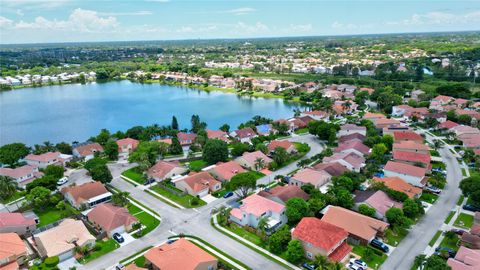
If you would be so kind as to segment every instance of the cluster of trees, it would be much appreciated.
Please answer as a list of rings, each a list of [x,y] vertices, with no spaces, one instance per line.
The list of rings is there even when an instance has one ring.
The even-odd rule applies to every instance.
[[[459,186],[464,196],[469,198],[473,203],[480,206],[480,175],[476,174],[473,174],[473,175],[469,177],[464,179],[461,181]]]
[[[84,167],[92,178],[93,180],[102,182],[103,184],[110,183],[113,178],[110,171],[107,166],[107,160],[98,157],[94,157],[96,158],[91,159],[86,162]]]
[[[336,134],[337,132],[340,128],[340,126],[336,124],[323,121],[319,120],[321,121],[313,121],[309,122],[308,127],[309,133],[318,136],[319,139],[328,141],[329,144],[333,144],[336,140]]]

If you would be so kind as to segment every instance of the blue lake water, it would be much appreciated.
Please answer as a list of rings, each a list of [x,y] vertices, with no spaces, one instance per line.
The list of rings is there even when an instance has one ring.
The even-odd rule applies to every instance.
[[[285,102],[280,99],[272,99],[245,97],[216,91],[208,92],[187,88],[154,84],[141,84],[128,81],[117,81],[105,83],[95,83],[83,85],[77,84],[59,85],[0,92],[0,145],[16,142],[22,142],[30,146],[47,141],[54,143],[62,142],[83,141],[96,134],[104,127],[112,132],[119,130],[124,131],[133,126],[157,124],[162,125],[170,125],[173,114],[178,118],[180,128],[190,128],[190,118],[192,114],[198,114],[203,122],[204,120],[210,129],[218,129],[222,124],[227,123],[234,129],[241,123],[256,115],[260,115],[274,119],[291,117],[297,104]]]

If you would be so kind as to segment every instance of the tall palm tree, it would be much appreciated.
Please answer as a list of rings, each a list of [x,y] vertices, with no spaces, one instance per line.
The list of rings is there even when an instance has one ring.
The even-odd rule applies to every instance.
[[[320,255],[316,255],[314,259],[314,263],[317,267],[316,270],[328,270],[329,265],[330,263],[326,257]]]
[[[263,169],[265,166],[265,162],[263,158],[259,157],[258,156],[255,160],[255,164],[254,165],[257,171],[258,170]]]
[[[16,180],[14,178],[7,176],[0,176],[0,198],[4,200],[8,199],[9,198],[16,192],[17,184]]]

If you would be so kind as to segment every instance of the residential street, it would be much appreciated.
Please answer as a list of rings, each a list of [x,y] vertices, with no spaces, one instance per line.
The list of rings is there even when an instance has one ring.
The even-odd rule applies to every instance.
[[[411,229],[408,235],[403,239],[399,245],[382,265],[380,269],[385,270],[397,270],[410,269],[415,257],[423,253],[429,242],[440,228],[451,210],[455,207],[458,199],[461,194],[461,191],[458,186],[462,178],[462,173],[461,168],[454,155],[449,151],[447,147],[443,147],[439,152],[446,166],[447,174],[447,184],[445,188],[435,204],[429,210],[423,218],[415,225]],[[427,140],[431,141],[432,137],[427,134]]]

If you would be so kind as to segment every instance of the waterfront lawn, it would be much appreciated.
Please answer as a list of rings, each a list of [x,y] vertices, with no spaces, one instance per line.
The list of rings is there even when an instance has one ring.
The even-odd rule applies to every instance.
[[[129,204],[127,208],[130,214],[131,214],[137,218],[143,226],[145,226],[142,231],[141,234],[135,233],[132,237],[138,238],[142,237],[142,236],[147,234],[156,228],[160,223],[160,221],[148,213],[143,211],[143,210],[132,204]]]
[[[120,247],[120,246],[115,240],[111,239],[105,241],[99,240],[96,241],[95,247],[93,251],[84,256],[78,260],[80,264],[85,264],[112,251]]]
[[[441,232],[440,230],[436,232],[434,236],[430,241],[428,245],[432,247],[433,247],[435,243],[442,233],[442,230]]]
[[[454,223],[454,226],[461,227],[469,229],[472,227],[474,218],[472,215],[469,215],[464,213],[460,213]]]
[[[393,230],[390,228],[386,230],[385,235],[386,239],[386,243],[392,246],[397,246],[408,233],[408,230],[403,228],[401,228],[397,230]]]
[[[353,248],[353,253],[354,253],[360,256],[363,261],[367,263],[368,266],[374,269],[378,269],[381,265],[387,259],[387,255],[380,251],[371,247],[358,245],[354,245]]]
[[[123,172],[122,175],[132,180],[141,185],[143,185],[147,179],[145,175],[137,168],[139,167],[134,167]]]
[[[66,209],[64,210],[60,210],[58,209],[54,206],[50,206],[48,207],[43,211],[38,210],[34,210],[35,214],[39,217],[39,224],[37,224],[37,227],[42,227],[46,225],[51,224],[55,222],[64,218],[66,218],[78,213],[80,212],[68,204],[66,202]]]
[[[435,203],[438,198],[438,195],[426,192],[423,192],[420,198],[420,200],[424,201],[431,204]]]
[[[445,238],[441,241],[441,242],[439,246],[441,247],[445,247],[450,248],[456,251],[458,251],[459,247],[458,246],[459,236],[453,233],[452,238],[443,237]]]
[[[447,217],[444,223],[447,224],[450,222],[453,217],[455,213],[455,211],[451,211]]]
[[[192,195],[186,194],[183,196],[176,196],[178,195],[172,193],[157,186],[152,186],[150,189],[167,198],[183,206],[183,207],[190,208],[200,207],[201,206],[206,205],[206,202],[200,199],[197,200],[199,204],[192,204],[192,200],[194,200],[194,198]]]
[[[190,161],[188,164],[189,169],[193,171],[199,172],[200,171],[208,165],[206,161],[199,159],[201,160],[198,160]]]

